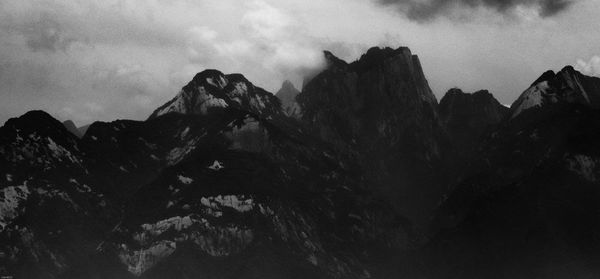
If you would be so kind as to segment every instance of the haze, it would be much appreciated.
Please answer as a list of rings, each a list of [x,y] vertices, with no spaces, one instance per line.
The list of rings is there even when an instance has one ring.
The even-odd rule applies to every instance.
[[[596,0],[569,1],[565,0],[479,1],[461,1],[326,0],[317,1],[295,0],[222,1],[162,0],[134,1],[0,0],[0,123],[34,109],[43,109],[62,120],[71,119],[81,126],[96,120],[107,121],[118,119],[145,119],[156,107],[170,99],[198,72],[208,68],[218,69],[226,73],[242,73],[255,84],[275,93],[285,79],[290,79],[300,88],[303,75],[321,66],[322,50],[326,49],[349,62],[356,59],[371,46],[407,46],[419,56],[430,84],[439,100],[449,88],[459,87],[468,92],[488,88],[502,103],[509,104],[540,75],[548,69],[558,70],[568,64],[589,75],[600,75],[600,6]]]

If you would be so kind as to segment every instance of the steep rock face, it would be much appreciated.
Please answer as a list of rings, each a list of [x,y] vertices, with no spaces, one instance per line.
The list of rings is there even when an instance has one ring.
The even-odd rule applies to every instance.
[[[594,77],[586,76],[574,70],[571,66],[567,66],[557,73],[550,71],[546,72],[539,78],[525,91],[521,95],[511,107],[511,118],[515,118],[524,112],[531,109],[538,109],[544,106],[561,106],[559,105],[578,103],[593,108],[600,108],[600,82],[600,78]]]
[[[303,112],[302,119],[317,131],[323,139],[333,143],[341,150],[355,154],[369,172],[369,178],[374,185],[382,185],[383,191],[392,199],[399,210],[416,221],[423,221],[440,196],[442,171],[439,169],[443,160],[442,145],[446,144],[437,113],[437,102],[428,85],[423,73],[418,57],[412,54],[408,48],[403,47],[398,49],[381,48],[372,48],[357,61],[349,64],[339,59],[329,52],[325,52],[328,68],[308,82],[297,99]]]
[[[437,222],[440,230],[424,253],[428,266],[424,272],[432,278],[590,278],[600,271],[596,263],[600,258],[598,236],[600,222],[594,216],[600,212],[600,207],[596,201],[600,198],[600,182],[597,178],[599,173],[600,149],[597,143],[600,138],[600,112],[595,106],[595,98],[600,92],[591,85],[596,79],[572,72],[569,67],[557,74],[546,73],[512,105],[512,114],[521,109],[519,114],[502,122],[497,128],[486,133],[477,150],[478,155],[469,165],[469,172],[438,209]],[[540,84],[549,82],[549,86],[540,93],[542,98],[539,106],[524,108],[525,101]]]
[[[156,110],[150,117],[150,119],[169,113],[192,114],[206,114],[211,110],[219,110],[229,107],[245,110],[255,113],[263,117],[267,117],[272,115],[281,114],[281,105],[279,100],[272,94],[260,88],[255,86],[240,74],[234,74],[226,75],[216,70],[205,70],[194,77],[180,92],[177,96]]]
[[[509,109],[501,104],[494,98],[492,94],[485,90],[478,91],[472,94],[466,93],[459,89],[455,88],[448,91],[440,101],[439,111],[442,122],[454,142],[464,142],[467,144],[473,144],[483,133],[489,126],[496,125],[500,123],[508,114]]]
[[[290,81],[285,81],[282,85],[281,89],[276,93],[276,97],[277,97],[281,100],[282,108],[285,114],[290,117],[299,118],[301,115],[301,110],[299,105],[296,100],[296,96],[300,93],[294,86]]]

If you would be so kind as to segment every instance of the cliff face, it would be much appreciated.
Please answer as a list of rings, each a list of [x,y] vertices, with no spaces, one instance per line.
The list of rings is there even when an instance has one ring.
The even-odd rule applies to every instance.
[[[455,150],[455,156],[457,161],[467,161],[471,155],[476,149],[485,132],[491,130],[508,116],[509,109],[501,104],[494,98],[492,94],[485,90],[478,91],[472,94],[463,92],[462,90],[456,88],[448,91],[440,101],[439,110],[441,121],[449,136]]]
[[[339,59],[329,52],[325,52],[328,68],[308,82],[297,99],[303,112],[302,119],[317,131],[323,139],[332,143],[342,150],[350,150],[369,172],[369,178],[373,185],[381,185],[381,190],[393,200],[400,212],[409,216],[416,222],[421,222],[440,196],[442,173],[440,169],[443,158],[442,145],[446,144],[437,111],[438,104],[424,76],[418,57],[405,47],[397,49],[385,48],[372,48],[357,61],[349,64]]]

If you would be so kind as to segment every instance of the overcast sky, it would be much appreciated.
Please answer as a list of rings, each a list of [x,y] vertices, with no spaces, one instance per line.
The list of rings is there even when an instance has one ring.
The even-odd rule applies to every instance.
[[[439,100],[450,87],[459,87],[468,92],[488,88],[502,103],[509,104],[541,74],[548,69],[559,70],[566,65],[572,65],[590,75],[600,75],[600,0],[316,0],[85,0],[0,0],[0,123],[32,109],[43,109],[61,120],[72,119],[80,126],[96,120],[109,121],[117,119],[144,119],[157,107],[171,98],[198,72],[208,68],[216,68],[226,73],[241,72],[255,84],[274,92],[286,78],[299,85],[303,74],[320,65],[324,48],[342,58],[350,62],[371,46],[407,46],[420,57],[426,76]]]

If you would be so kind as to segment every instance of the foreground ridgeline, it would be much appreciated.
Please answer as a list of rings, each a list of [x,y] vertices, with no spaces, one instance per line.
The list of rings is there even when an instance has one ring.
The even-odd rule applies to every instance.
[[[45,112],[33,111],[7,121],[0,131],[0,276],[19,278],[335,278],[595,278],[600,272],[600,128],[600,79],[583,75],[569,67],[542,75],[507,109],[486,90],[466,94],[459,89],[450,89],[438,104],[427,82],[418,58],[407,48],[372,48],[350,64],[325,51],[326,67],[297,89],[287,80],[276,96],[256,86],[239,74],[224,74],[214,69],[198,73],[175,97],[154,111],[146,121],[119,120],[109,123],[98,122],[78,128],[70,121],[60,122]]]

